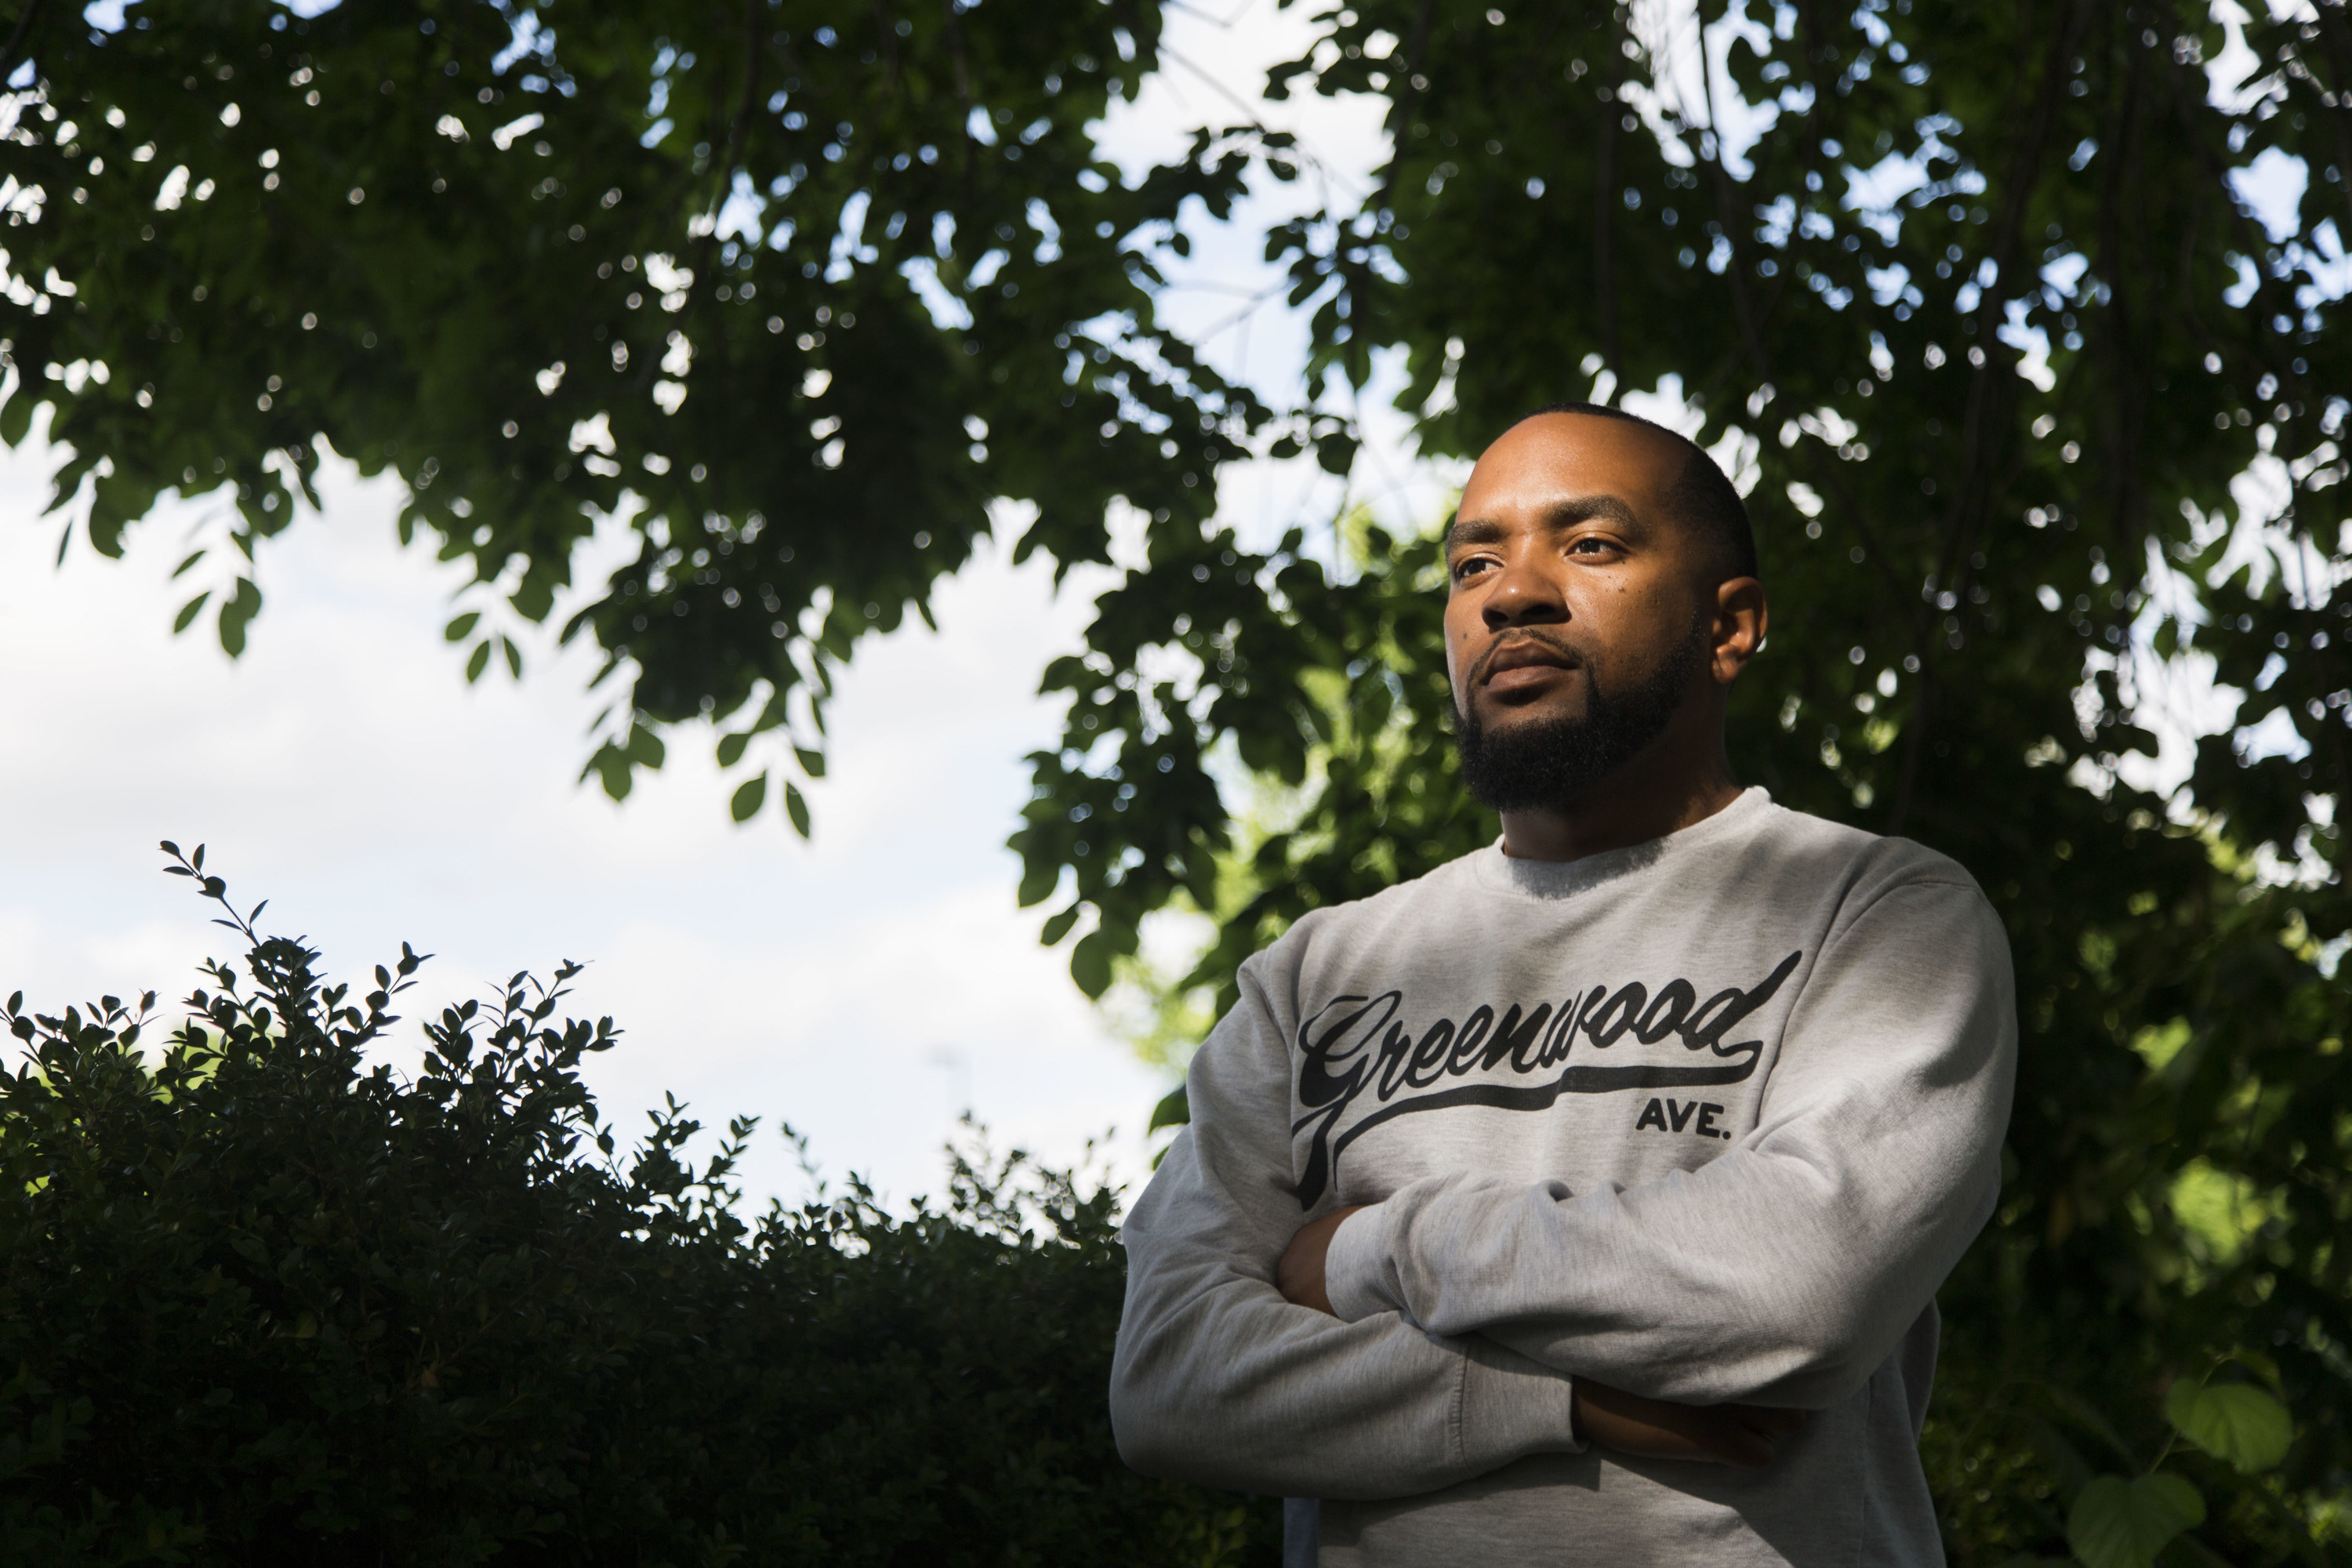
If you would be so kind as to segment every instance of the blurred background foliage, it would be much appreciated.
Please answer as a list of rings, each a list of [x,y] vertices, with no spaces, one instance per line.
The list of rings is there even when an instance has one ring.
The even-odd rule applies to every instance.
[[[1787,805],[1934,844],[1970,867],[2010,925],[2027,1039],[2002,1209],[1944,1293],[1948,1344],[1927,1455],[1958,1561],[2261,1562],[2352,1560],[2344,942],[2345,648],[2345,224],[2352,216],[2352,22],[2334,0],[2247,14],[2180,0],[1643,5],[1370,0],[1317,13],[1318,41],[1266,89],[1378,97],[1392,153],[1366,199],[1285,222],[1263,237],[1312,324],[1310,401],[1286,408],[1220,380],[1153,317],[1152,290],[1188,195],[1215,222],[1251,174],[1294,174],[1297,150],[1250,123],[1203,127],[1184,158],[1129,184],[1094,155],[1089,125],[1157,63],[1158,12],[1092,0],[1012,6],[345,5],[303,23],[257,1],[131,12],[119,33],[22,0],[11,29],[6,337],[18,378],[0,433],[16,442],[46,403],[101,550],[163,489],[236,482],[246,548],[286,523],[317,437],[410,484],[412,522],[475,564],[495,604],[450,626],[484,666],[520,659],[500,616],[544,617],[594,519],[634,495],[639,553],[567,628],[604,648],[617,697],[591,765],[616,795],[680,720],[720,718],[741,816],[819,766],[826,672],[963,561],[1000,496],[1034,504],[1020,549],[1103,562],[1117,496],[1143,516],[1141,552],[1044,683],[1071,706],[1013,843],[1082,988],[1119,997],[1163,1059],[1180,1062],[1244,956],[1305,910],[1416,874],[1492,837],[1453,769],[1430,539],[1439,524],[1244,539],[1214,510],[1215,468],[1244,452],[1355,463],[1354,399],[1393,350],[1423,452],[1469,457],[1518,410],[1558,396],[1654,395],[1722,458],[1755,510],[1777,625],[1734,705],[1735,763]],[[1168,910],[1208,917],[1197,957],[1147,960],[1144,922]],[[206,602],[232,648],[259,600],[240,569]],[[2162,774],[2152,759],[2195,722],[2194,764]]]

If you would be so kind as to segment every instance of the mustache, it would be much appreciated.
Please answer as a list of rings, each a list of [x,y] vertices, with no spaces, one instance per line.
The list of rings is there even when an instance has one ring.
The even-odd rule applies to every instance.
[[[1493,662],[1503,652],[1532,642],[1546,647],[1571,665],[1582,666],[1590,662],[1567,638],[1547,628],[1524,627],[1493,642],[1473,665],[1466,678],[1466,684],[1474,689],[1482,684]]]

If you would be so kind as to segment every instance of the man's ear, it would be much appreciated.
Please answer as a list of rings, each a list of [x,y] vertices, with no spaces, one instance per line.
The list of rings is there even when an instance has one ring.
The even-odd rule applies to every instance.
[[[1711,644],[1711,673],[1719,685],[1728,686],[1762,647],[1769,630],[1769,611],[1763,584],[1756,577],[1745,576],[1727,579],[1717,586]]]

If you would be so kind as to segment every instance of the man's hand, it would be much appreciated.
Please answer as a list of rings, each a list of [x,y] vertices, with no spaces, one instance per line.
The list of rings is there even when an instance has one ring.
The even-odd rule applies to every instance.
[[[1742,1468],[1761,1468],[1772,1462],[1778,1443],[1796,1433],[1804,1423],[1802,1412],[1730,1404],[1705,1407],[1679,1405],[1639,1396],[1580,1377],[1573,1383],[1574,1421],[1578,1434],[1592,1444],[1633,1456],[1721,1464]]]
[[[1334,1313],[1326,1289],[1325,1262],[1331,1239],[1340,1224],[1365,1205],[1341,1208],[1307,1224],[1296,1234],[1276,1267],[1276,1287],[1286,1300],[1329,1314]]]

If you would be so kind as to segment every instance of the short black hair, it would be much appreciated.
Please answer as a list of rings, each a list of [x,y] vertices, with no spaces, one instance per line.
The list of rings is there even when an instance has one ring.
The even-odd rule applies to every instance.
[[[1661,434],[1682,448],[1684,462],[1666,491],[1664,502],[1678,517],[1717,543],[1728,555],[1732,565],[1729,576],[1760,577],[1759,556],[1749,514],[1738,490],[1709,454],[1679,432],[1621,408],[1595,403],[1569,401],[1547,404],[1520,416],[1511,427],[1539,416],[1562,414],[1603,417],[1641,425]]]

